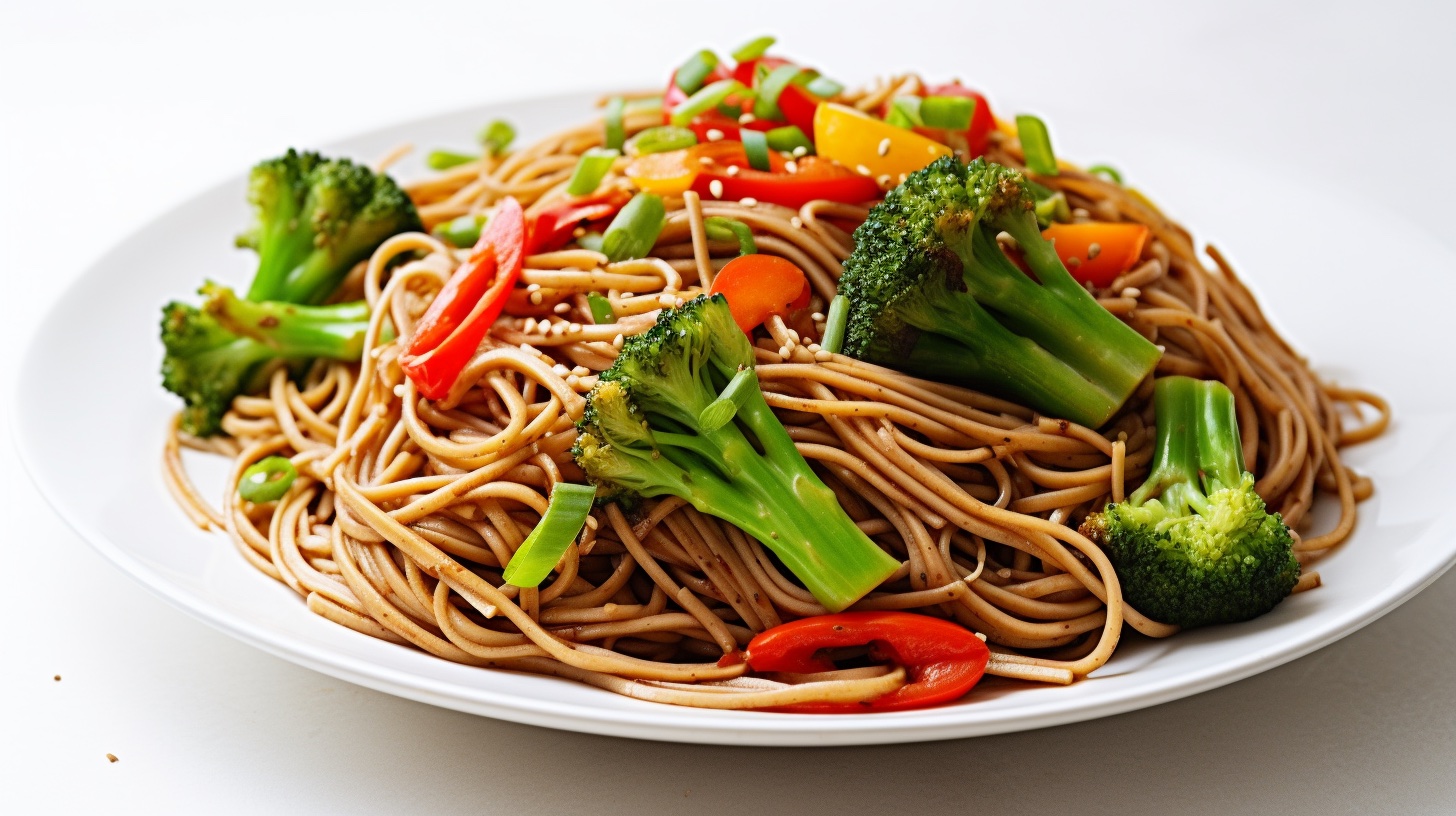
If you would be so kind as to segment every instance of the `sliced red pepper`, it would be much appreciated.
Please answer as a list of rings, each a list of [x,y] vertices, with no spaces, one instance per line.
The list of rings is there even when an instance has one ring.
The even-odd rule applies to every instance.
[[[819,653],[823,650],[869,645],[871,658],[904,667],[908,674],[906,685],[871,701],[842,703],[800,703],[772,710],[803,713],[838,713],[901,710],[924,707],[957,700],[969,691],[983,676],[990,654],[986,644],[972,632],[947,620],[899,611],[867,611],[809,617],[777,626],[755,636],[748,645],[746,659],[750,668],[758,672],[814,673],[831,670],[835,667]]]
[[[800,86],[791,83],[783,89],[777,101],[779,109],[787,123],[796,126],[811,139],[813,138],[813,125],[815,111],[821,99]],[[759,59],[746,61],[737,65],[733,72],[733,78],[746,86],[753,87],[759,65],[768,70],[793,63],[788,60],[776,57],[766,56]]]
[[[748,335],[772,315],[785,315],[795,308],[802,308],[808,305],[810,289],[806,276],[798,266],[781,257],[762,254],[740,255],[728,262],[714,278],[708,294],[724,294],[737,325]]]
[[[1101,287],[1110,286],[1118,276],[1131,269],[1141,257],[1143,247],[1149,235],[1149,230],[1145,225],[1128,222],[1087,222],[1069,224],[1055,223],[1043,231],[1043,237],[1053,241],[1057,253],[1075,280]],[[1098,251],[1091,251],[1095,245]]]
[[[431,399],[440,399],[447,394],[478,348],[486,333],[500,313],[522,270],[525,245],[525,224],[523,211],[515,198],[507,197],[500,202],[466,261],[459,267],[436,297],[417,326],[401,359],[401,366],[423,395]]]
[[[797,209],[809,201],[823,199],[842,203],[855,204],[878,199],[881,193],[878,183],[872,178],[862,175],[831,161],[816,156],[807,156],[796,160],[796,172],[764,172],[742,165],[730,175],[722,164],[703,167],[690,188],[707,199],[718,198],[729,200],[749,198]],[[721,182],[721,189],[715,191],[714,181]],[[770,151],[771,160],[778,154]]]
[[[631,199],[631,193],[615,188],[589,196],[569,199],[541,209],[530,220],[525,254],[532,255],[557,249],[570,241],[576,229],[586,223],[611,217]]]

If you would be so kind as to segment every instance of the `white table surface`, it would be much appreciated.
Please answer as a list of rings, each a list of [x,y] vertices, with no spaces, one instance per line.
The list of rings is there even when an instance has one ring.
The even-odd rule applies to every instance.
[[[1175,3],[833,3],[834,14],[784,2],[662,3],[518,3],[496,11],[486,2],[420,4],[135,0],[125,3],[0,3],[0,337],[1,441],[0,446],[0,617],[0,808],[12,813],[493,813],[862,812],[1076,813],[1447,813],[1456,811],[1456,574],[1444,577],[1411,602],[1350,638],[1293,663],[1214,692],[1120,717],[1007,736],[898,747],[780,750],[682,746],[584,736],[498,722],[397,699],[296,667],[227,638],[154,599],[95,554],[45,506],[17,463],[7,424],[18,353],[49,303],[101,251],[177,200],[290,144],[316,144],[372,126],[481,102],[582,88],[655,85],[693,47],[728,48],[769,29],[789,50],[848,80],[899,67],[963,79],[1047,115],[1094,105],[1118,110],[1129,124],[1236,155],[1272,156],[1295,179],[1349,173],[1350,223],[1330,230],[1359,229],[1362,206],[1387,207],[1456,248],[1456,160],[1451,157],[1454,12],[1435,2],[1218,3],[1199,9]]]

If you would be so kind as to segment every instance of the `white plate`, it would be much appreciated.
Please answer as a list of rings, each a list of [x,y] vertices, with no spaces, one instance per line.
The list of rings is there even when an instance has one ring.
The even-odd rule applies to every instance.
[[[310,614],[296,594],[247,567],[226,539],[190,528],[162,486],[158,465],[164,426],[176,404],[159,386],[158,308],[168,299],[188,296],[205,277],[240,284],[251,276],[252,255],[231,249],[231,238],[247,221],[243,175],[206,191],[142,228],[88,269],[53,308],[27,351],[19,383],[15,426],[22,458],[55,510],[104,556],[173,605],[262,650],[345,680],[419,701],[507,720],[592,733],[687,742],[765,745],[838,745],[920,741],[1030,729],[1114,714],[1177,699],[1252,675],[1324,646],[1381,616],[1430,583],[1456,559],[1451,496],[1456,495],[1456,385],[1443,358],[1456,344],[1456,325],[1448,311],[1456,262],[1439,244],[1359,202],[1369,190],[1314,190],[1285,182],[1275,173],[1149,138],[1088,115],[1057,118],[1070,144],[1113,154],[1138,183],[1204,236],[1217,236],[1239,261],[1279,323],[1328,377],[1377,389],[1398,407],[1397,421],[1387,437],[1349,452],[1348,458],[1377,481],[1377,497],[1363,504],[1356,536],[1318,566],[1326,586],[1294,597],[1248,625],[1195,631],[1161,642],[1129,635],[1112,662],[1071,687],[1023,687],[989,680],[958,705],[919,711],[822,717],[698,710],[643,703],[561,680],[465,667],[357,634]],[[332,150],[369,159],[404,141],[428,147],[464,144],[483,120],[508,117],[528,139],[587,118],[593,96],[577,95],[481,108],[395,126],[336,144]],[[396,169],[405,178],[422,172],[417,163]]]

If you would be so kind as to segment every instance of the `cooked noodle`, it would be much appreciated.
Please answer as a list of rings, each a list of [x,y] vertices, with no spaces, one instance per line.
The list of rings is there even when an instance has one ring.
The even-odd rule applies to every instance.
[[[809,276],[821,314],[853,244],[846,229],[864,218],[865,208],[819,201],[795,211],[770,204],[674,199],[653,257],[612,264],[598,253],[575,248],[528,258],[521,281],[537,314],[502,318],[447,398],[423,400],[398,366],[399,344],[378,342],[386,316],[405,338],[463,255],[430,237],[414,233],[389,239],[344,285],[374,308],[362,364],[317,363],[298,384],[279,369],[265,395],[237,398],[217,440],[187,438],[173,425],[164,459],[167,483],[195,524],[225,530],[249,563],[303,595],[309,609],[343,626],[458,662],[562,676],[637,698],[692,706],[738,708],[875,697],[904,683],[903,670],[863,669],[788,678],[748,677],[742,663],[714,662],[783,620],[826,612],[755,539],[675,498],[646,501],[631,518],[615,505],[598,508],[547,584],[521,590],[503,583],[500,571],[544,512],[553,481],[583,481],[570,453],[585,395],[628,337],[650,328],[657,310],[692,297],[738,247],[706,239],[703,218],[728,215],[752,226],[760,251],[789,258]],[[1154,443],[1151,378],[1100,433],[964,388],[924,381],[818,348],[823,315],[793,327],[774,317],[756,347],[761,388],[799,447],[865,533],[902,562],[902,568],[853,608],[911,610],[955,620],[983,635],[993,647],[992,675],[1066,684],[1101,667],[1112,655],[1124,623],[1155,638],[1176,632],[1125,605],[1108,557],[1075,529],[1088,512],[1124,497],[1148,471]],[[1307,564],[1348,537],[1371,484],[1341,463],[1340,448],[1378,435],[1389,420],[1389,407],[1375,395],[1325,384],[1275,331],[1221,254],[1209,247],[1211,266],[1198,256],[1190,234],[1124,187],[1069,169],[1041,182],[1065,192],[1077,220],[1137,221],[1153,233],[1141,263],[1096,295],[1101,303],[1165,350],[1156,372],[1220,379],[1234,391],[1247,460],[1261,495],[1297,531],[1297,556]],[[514,195],[529,211],[560,198],[579,153],[603,141],[598,120],[557,134],[513,154],[464,164],[409,187],[427,228]],[[237,498],[237,482],[248,465],[274,453],[290,457],[301,475],[281,502],[255,506]],[[182,468],[179,443],[233,459],[220,512],[202,500]],[[920,80],[904,76],[847,98],[867,109]],[[988,159],[1021,168],[1019,144],[1005,133],[994,135]],[[594,326],[585,300],[588,292],[607,292],[619,319]],[[1323,492],[1339,506],[1334,525],[1312,528],[1311,510]],[[629,132],[657,123],[655,114],[628,117]],[[1318,586],[1318,574],[1307,571],[1297,590]]]

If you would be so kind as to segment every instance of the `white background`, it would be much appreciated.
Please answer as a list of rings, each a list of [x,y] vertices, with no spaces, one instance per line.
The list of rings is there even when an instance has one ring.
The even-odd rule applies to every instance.
[[[1361,229],[1361,210],[1384,207],[1456,248],[1456,161],[1451,153],[1454,13],[1439,3],[953,3],[649,3],[429,4],[253,2],[228,4],[139,1],[0,5],[0,337],[5,437],[18,352],[50,302],[100,252],[172,203],[289,145],[312,146],[364,128],[482,102],[590,87],[651,87],[696,46],[730,47],[769,29],[789,51],[848,81],[911,67],[931,77],[957,76],[1056,122],[1058,111],[1113,110],[1131,127],[1260,162],[1349,196],[1349,222],[1297,240],[1337,241],[1342,231]],[[1443,578],[1401,609],[1342,642],[1249,681],[1143,712],[1024,734],[913,746],[811,750],[711,748],[613,740],[501,723],[389,697],[303,670],[228,639],[153,599],[90,551],[42,502],[21,472],[10,441],[0,442],[0,800],[7,812],[626,813],[826,813],[963,811],[973,813],[1439,813],[1456,811],[1456,574]],[[106,399],[79,386],[55,399]],[[1380,278],[1379,257],[1366,259],[1371,280]]]

